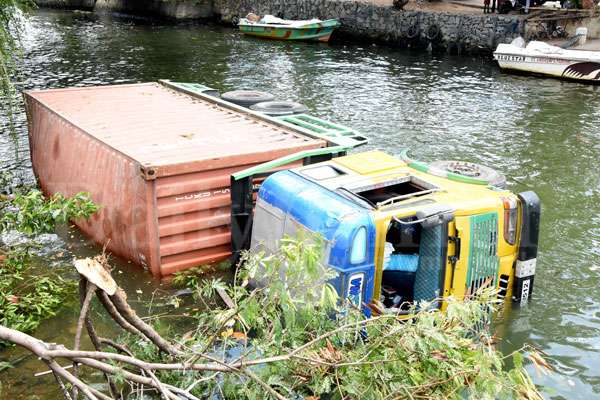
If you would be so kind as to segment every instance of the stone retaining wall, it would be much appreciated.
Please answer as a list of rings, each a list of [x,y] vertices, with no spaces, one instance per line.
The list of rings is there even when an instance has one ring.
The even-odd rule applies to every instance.
[[[212,0],[35,0],[37,5],[41,7],[76,9],[93,10],[97,12],[119,12],[140,15],[148,15],[172,19],[208,19],[214,16]]]
[[[116,11],[137,14],[148,14],[177,19],[216,18],[222,23],[233,24],[250,12],[261,15],[268,14],[277,15],[288,19],[339,18],[343,26],[334,34],[334,38],[342,39],[347,38],[382,42],[401,47],[430,47],[455,53],[468,52],[492,52],[500,42],[508,42],[525,32],[525,22],[521,16],[447,13],[420,11],[402,11],[386,6],[376,6],[363,1],[347,0],[37,0],[38,5],[66,8],[83,8],[98,11]]]
[[[391,7],[371,5],[367,2],[348,0],[214,0],[214,12],[223,23],[234,23],[250,11],[260,15],[271,14],[290,19],[306,19],[317,17],[322,19],[339,18],[343,24],[337,35],[382,42],[403,47],[427,47],[431,44],[432,48],[445,49],[451,52],[492,52],[498,43],[509,42],[524,32],[524,19],[517,15],[498,15],[466,14],[397,10]]]
[[[147,14],[160,16],[175,19],[207,19],[213,17],[213,13],[212,0],[96,0],[94,10],[97,11],[115,11],[137,14]]]
[[[35,3],[40,7],[68,9],[93,10],[96,0],[35,0]]]

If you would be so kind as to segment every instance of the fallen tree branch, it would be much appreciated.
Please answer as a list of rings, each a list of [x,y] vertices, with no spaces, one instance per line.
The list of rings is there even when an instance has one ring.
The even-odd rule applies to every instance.
[[[110,300],[120,315],[130,324],[134,327],[153,343],[162,351],[170,355],[176,355],[181,352],[173,345],[164,339],[149,325],[144,322],[129,305],[127,302],[127,297],[125,292],[121,288],[117,288],[116,294],[109,296]]]
[[[143,334],[121,316],[117,310],[107,294],[103,291],[100,288],[97,292],[97,296],[105,309],[114,321],[125,330],[130,333],[134,335],[143,337]]]
[[[89,312],[90,304],[97,286],[82,277],[79,283],[79,288],[81,296],[81,308],[76,330],[74,342],[74,350],[79,350],[80,346],[81,336],[85,322]],[[75,361],[73,364],[73,376],[78,378],[78,367]],[[78,399],[78,390],[77,386],[74,386],[72,392],[73,399]]]
[[[419,318],[403,324],[398,323],[399,315],[385,314],[370,318],[345,319],[346,323],[332,325],[330,313],[322,311],[320,325],[325,328],[302,331],[301,341],[294,339],[275,346],[277,352],[261,351],[271,345],[273,324],[266,324],[262,333],[251,337],[259,351],[245,352],[232,359],[232,353],[223,353],[222,357],[212,354],[206,345],[223,336],[223,349],[238,349],[239,343],[226,341],[230,334],[223,335],[223,329],[231,319],[236,318],[244,330],[246,326],[237,307],[257,310],[261,303],[235,303],[231,297],[220,294],[229,308],[227,312],[219,311],[209,334],[204,337],[197,332],[197,342],[188,348],[166,340],[139,317],[129,305],[124,291],[116,285],[101,263],[88,260],[82,264],[80,291],[82,305],[73,350],[58,345],[46,343],[24,333],[0,326],[0,340],[11,342],[24,347],[44,361],[52,371],[66,400],[79,400],[69,392],[70,385],[89,400],[115,400],[122,398],[112,384],[117,377],[130,386],[121,396],[137,393],[140,397],[147,390],[154,392],[164,400],[200,400],[190,391],[195,390],[204,394],[223,392],[223,385],[238,383],[246,387],[237,392],[242,396],[249,387],[252,394],[282,400],[287,399],[282,393],[294,395],[314,392],[307,384],[314,374],[326,374],[334,378],[340,397],[348,396],[355,377],[347,371],[362,368],[385,370],[385,365],[415,356],[426,359],[432,355],[417,353],[410,346],[421,349],[420,342],[400,343],[395,339],[405,329],[419,340],[430,340],[432,326],[448,329],[460,322],[441,320],[432,325],[430,319],[440,314],[424,312],[426,325],[419,325]],[[433,354],[445,366],[440,372],[434,371],[426,385],[406,379],[405,383],[378,392],[382,397],[391,396],[423,398],[433,391],[442,394],[450,394],[461,388],[461,382],[453,382],[453,377],[460,376],[464,382],[473,381],[481,371],[471,369],[455,369],[443,352]],[[145,342],[138,352],[136,343],[130,348],[97,335],[90,316],[90,303],[94,293],[116,323]],[[110,396],[95,389],[57,363],[61,359],[101,372],[109,382]],[[96,351],[79,350],[82,327],[85,326]],[[290,372],[291,380],[281,383],[276,380],[264,380],[265,371],[277,371],[283,375]],[[541,398],[530,381],[525,380],[521,385],[532,399]],[[372,356],[380,346],[391,352],[389,357],[378,358]],[[175,376],[179,379],[178,384],[186,384],[187,390],[161,381]],[[157,348],[161,353],[156,362],[146,361],[135,356],[155,357]],[[456,347],[463,346],[464,336],[452,336]],[[244,301],[255,300],[256,290],[245,294]],[[269,321],[278,319],[277,309],[270,309]],[[502,373],[495,369],[487,371],[486,379],[494,380],[494,373]],[[369,386],[371,377],[367,376],[360,382]],[[469,332],[470,322],[458,331]],[[369,340],[361,340],[363,333],[368,331]],[[101,351],[107,347],[115,348],[117,352]],[[250,321],[257,316],[256,310],[254,316],[244,316]],[[261,369],[252,367],[271,364]],[[327,391],[318,395],[330,395]],[[279,335],[287,334],[284,329]]]

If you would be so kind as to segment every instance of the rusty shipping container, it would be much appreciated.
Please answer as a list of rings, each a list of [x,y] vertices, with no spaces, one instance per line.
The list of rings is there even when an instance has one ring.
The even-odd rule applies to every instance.
[[[194,266],[225,259],[230,255],[230,174],[245,168],[299,151],[327,146],[326,141],[306,136],[253,115],[154,83],[31,91],[24,93],[28,117],[31,155],[34,171],[43,191],[47,194],[59,192],[69,196],[83,190],[89,192],[94,201],[102,206],[101,210],[88,221],[78,221],[79,228],[100,244],[108,243],[109,251],[149,268],[155,276],[164,276]]]

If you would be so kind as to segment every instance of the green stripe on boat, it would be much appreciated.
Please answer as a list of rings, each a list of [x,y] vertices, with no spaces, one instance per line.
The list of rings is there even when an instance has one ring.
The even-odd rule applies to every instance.
[[[307,40],[327,42],[335,29],[342,24],[337,19],[333,19],[312,23],[308,23],[304,25],[280,24],[273,24],[253,23],[244,19],[239,22],[239,28],[242,33],[253,36],[270,39],[289,40]]]

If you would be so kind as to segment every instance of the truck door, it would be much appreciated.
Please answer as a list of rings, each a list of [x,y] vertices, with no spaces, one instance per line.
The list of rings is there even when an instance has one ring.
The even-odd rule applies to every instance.
[[[498,215],[495,211],[471,216],[460,216],[455,218],[454,224],[450,227],[449,246],[449,273],[447,277],[445,295],[454,295],[458,298],[469,297],[483,287],[497,287],[499,261],[498,252]]]

